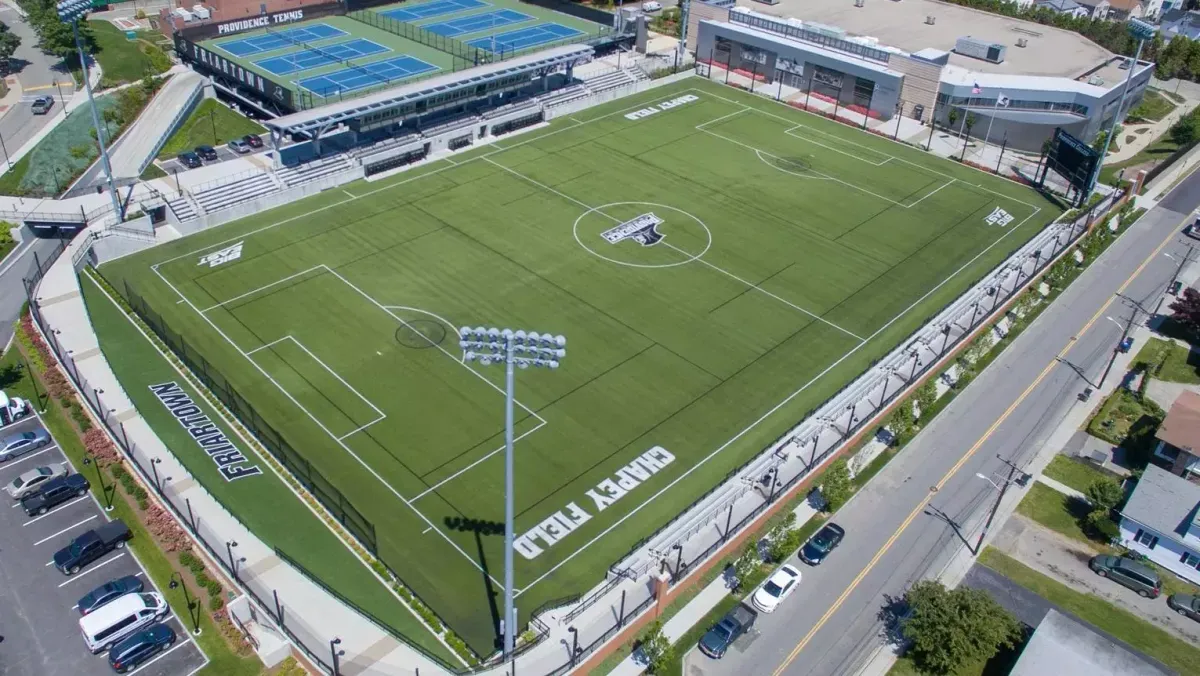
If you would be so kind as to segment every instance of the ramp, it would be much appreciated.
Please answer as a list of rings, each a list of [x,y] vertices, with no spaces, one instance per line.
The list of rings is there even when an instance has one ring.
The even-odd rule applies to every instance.
[[[146,107],[140,116],[122,136],[111,153],[112,170],[116,180],[136,179],[149,164],[162,146],[201,97],[206,78],[189,70],[173,75]]]

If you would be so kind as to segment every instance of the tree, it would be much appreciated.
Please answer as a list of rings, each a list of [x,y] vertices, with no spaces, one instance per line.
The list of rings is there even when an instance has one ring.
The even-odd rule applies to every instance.
[[[827,503],[826,510],[830,512],[835,511],[848,500],[852,492],[852,480],[847,463],[844,458],[838,458],[822,473],[820,490]]]
[[[11,65],[11,60],[16,50],[21,45],[21,38],[11,31],[6,24],[0,22],[0,71],[5,73],[9,72]]]
[[[1180,146],[1190,143],[1200,137],[1200,129],[1197,124],[1197,119],[1195,115],[1190,114],[1181,118],[1170,127],[1169,132],[1172,142]]]
[[[674,660],[674,647],[663,632],[663,623],[660,619],[648,626],[646,633],[641,638],[639,644],[640,650],[646,662],[647,668],[650,673],[660,674],[664,672],[666,666]]]
[[[919,416],[924,417],[937,400],[937,393],[935,381],[931,378],[918,388],[915,394],[915,398],[916,404],[919,410]]]
[[[769,555],[773,561],[782,562],[799,546],[798,536],[800,532],[794,528],[796,517],[794,512],[788,512],[782,521],[774,526],[768,533],[767,538]]]
[[[733,563],[733,571],[739,583],[739,584],[749,579],[762,566],[762,560],[757,547],[757,543],[751,542],[746,547],[738,558]]]
[[[947,116],[948,126],[953,129],[959,116],[958,110],[955,108],[950,108],[947,112]]]
[[[1169,307],[1172,313],[1172,320],[1177,324],[1194,336],[1200,335],[1200,293],[1190,287],[1185,287],[1181,296],[1171,303]]]
[[[978,118],[973,112],[968,112],[964,121],[965,135],[970,136],[971,129],[975,126]]]
[[[901,632],[912,643],[909,653],[920,670],[932,674],[950,674],[963,665],[981,663],[995,655],[1001,646],[1012,648],[1021,634],[1021,624],[985,591],[964,587],[948,590],[939,582],[926,580],[915,583],[905,597],[911,612],[910,617],[902,622]]]
[[[1087,487],[1086,495],[1094,510],[1103,512],[1107,515],[1119,504],[1124,497],[1124,492],[1119,483],[1113,479],[1103,478],[1094,481]]]

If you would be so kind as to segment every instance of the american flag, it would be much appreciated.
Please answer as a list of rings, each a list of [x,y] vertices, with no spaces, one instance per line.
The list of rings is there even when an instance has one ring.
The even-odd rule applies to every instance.
[[[973,82],[972,94],[979,94],[983,91],[982,90],[981,86],[976,82],[974,84]]]

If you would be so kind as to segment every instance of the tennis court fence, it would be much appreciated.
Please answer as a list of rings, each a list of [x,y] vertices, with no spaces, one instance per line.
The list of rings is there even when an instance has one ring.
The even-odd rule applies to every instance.
[[[469,46],[459,40],[432,32],[414,24],[400,21],[373,11],[364,9],[350,12],[347,16],[363,23],[449,54],[473,66],[491,61],[490,54],[483,50]]]

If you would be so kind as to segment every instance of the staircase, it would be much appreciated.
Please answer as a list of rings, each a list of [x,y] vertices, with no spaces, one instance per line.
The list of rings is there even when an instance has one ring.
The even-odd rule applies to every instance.
[[[181,195],[175,199],[171,199],[167,200],[168,207],[173,213],[178,221],[182,222],[196,218],[197,214],[190,201],[185,196]]]

